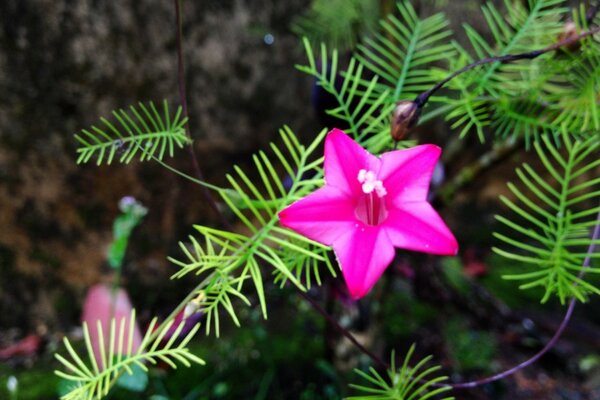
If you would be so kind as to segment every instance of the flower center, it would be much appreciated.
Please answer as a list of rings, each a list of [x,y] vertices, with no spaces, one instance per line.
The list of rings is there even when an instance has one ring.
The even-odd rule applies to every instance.
[[[360,221],[366,224],[374,226],[384,221],[388,214],[386,207],[384,197],[388,194],[381,180],[377,180],[374,172],[369,170],[361,169],[357,178],[361,186],[363,194],[359,198],[356,205],[355,214]]]

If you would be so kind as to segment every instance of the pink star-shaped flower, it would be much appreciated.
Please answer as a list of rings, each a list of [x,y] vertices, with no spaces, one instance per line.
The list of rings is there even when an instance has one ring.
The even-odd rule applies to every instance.
[[[379,158],[369,153],[339,129],[333,129],[326,137],[324,158],[325,186],[281,211],[279,217],[281,224],[311,239],[333,248],[338,260],[351,296],[357,300],[367,294],[394,258],[396,247],[410,250],[442,255],[456,255],[458,248],[457,241],[447,226],[427,201],[430,179],[442,149],[434,145],[421,145],[409,149],[386,152]]]

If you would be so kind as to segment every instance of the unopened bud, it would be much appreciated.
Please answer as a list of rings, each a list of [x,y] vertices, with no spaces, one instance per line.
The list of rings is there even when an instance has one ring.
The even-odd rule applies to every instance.
[[[579,40],[575,40],[578,35],[577,28],[576,24],[572,21],[567,21],[564,25],[562,30],[557,39],[561,42],[569,40],[573,40],[570,43],[564,46],[564,50],[575,51],[580,48],[581,44]]]
[[[200,292],[198,295],[185,306],[183,314],[183,318],[186,319],[190,317],[192,315],[199,311],[200,307],[205,298],[205,296],[204,292]]]
[[[414,101],[400,101],[394,110],[391,123],[391,135],[394,141],[398,141],[402,140],[407,135],[409,131],[416,123],[419,117],[420,111],[417,105]]]

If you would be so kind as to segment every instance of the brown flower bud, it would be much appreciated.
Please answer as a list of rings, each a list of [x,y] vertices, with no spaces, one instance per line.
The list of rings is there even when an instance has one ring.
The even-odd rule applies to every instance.
[[[394,141],[398,141],[403,139],[407,135],[409,130],[415,125],[419,118],[420,110],[416,103],[413,101],[399,101],[392,114],[391,129],[391,135]]]
[[[577,28],[576,24],[572,21],[567,21],[564,25],[562,30],[557,39],[559,43],[560,42],[568,40],[572,40],[568,45],[564,46],[564,50],[576,51],[580,48],[581,44],[579,40],[575,40],[578,35]]]

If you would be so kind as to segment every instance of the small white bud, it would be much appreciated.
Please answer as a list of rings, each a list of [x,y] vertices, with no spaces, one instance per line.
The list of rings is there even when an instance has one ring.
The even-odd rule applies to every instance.
[[[11,375],[11,376],[8,377],[6,386],[9,393],[14,393],[17,391],[18,385],[18,381],[16,377]]]
[[[183,318],[186,319],[200,310],[201,305],[205,298],[205,295],[203,291],[202,291],[192,300],[186,305],[184,309]]]

